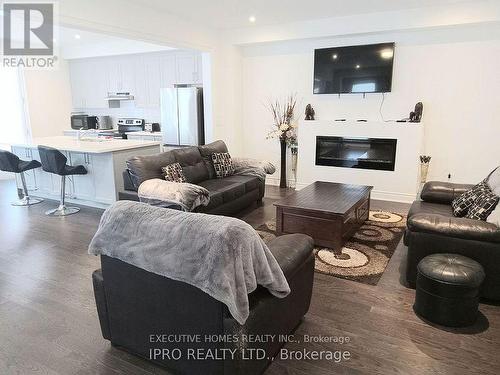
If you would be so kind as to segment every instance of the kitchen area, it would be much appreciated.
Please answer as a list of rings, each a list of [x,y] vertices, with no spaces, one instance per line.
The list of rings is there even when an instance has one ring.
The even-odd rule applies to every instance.
[[[70,40],[69,47],[61,49],[66,53],[63,69],[56,74],[66,76],[71,111],[64,126],[58,125],[59,131],[51,130],[49,136],[44,136],[43,131],[32,131],[32,136],[24,142],[11,143],[11,151],[23,161],[42,160],[37,146],[47,146],[58,150],[66,157],[68,166],[84,166],[87,174],[66,176],[65,186],[62,190],[59,176],[46,172],[42,167],[23,172],[26,187],[31,196],[58,200],[63,192],[66,201],[99,208],[104,208],[118,199],[118,193],[124,189],[122,175],[126,167],[126,160],[138,155],[149,155],[173,148],[205,144],[205,133],[202,52],[169,48],[141,48],[108,48],[109,54],[100,44],[94,57],[92,43],[80,44],[83,39],[92,40],[87,34],[66,35],[62,42]],[[22,191],[23,183],[20,175],[16,174],[17,190]],[[34,110],[29,107],[28,114]]]

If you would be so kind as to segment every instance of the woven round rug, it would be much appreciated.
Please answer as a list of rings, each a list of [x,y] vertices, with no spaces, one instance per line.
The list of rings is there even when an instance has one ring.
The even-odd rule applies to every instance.
[[[368,220],[362,225],[340,251],[334,251],[328,248],[320,247],[315,247],[315,271],[325,274],[373,285],[377,284],[402,237],[406,224],[406,216],[398,213],[379,211],[370,211]],[[268,243],[276,237],[276,230],[275,221],[271,221],[259,226],[256,230],[263,240]]]

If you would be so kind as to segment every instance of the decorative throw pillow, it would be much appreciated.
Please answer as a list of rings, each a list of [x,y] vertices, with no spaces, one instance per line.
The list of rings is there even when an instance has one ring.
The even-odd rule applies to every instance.
[[[497,167],[496,169],[491,172],[487,178],[487,181],[488,185],[493,192],[494,193],[498,196],[500,196],[500,167]]]
[[[228,153],[212,153],[212,160],[215,171],[217,178],[223,178],[234,174],[234,169],[230,154]]]
[[[482,182],[476,185],[471,189],[462,194],[453,200],[451,204],[453,211],[453,215],[457,217],[461,217],[465,216],[468,212],[470,208],[474,203],[486,190],[490,190],[487,185],[486,180],[483,180]]]
[[[466,218],[481,220],[486,220],[487,218],[497,205],[500,197],[496,196],[489,188],[483,192],[483,193],[473,204],[466,215]]]
[[[165,180],[168,181],[181,183],[185,183],[187,181],[184,175],[181,165],[178,163],[174,163],[172,164],[165,166],[167,167],[162,167],[162,172],[163,170]]]
[[[488,216],[486,221],[489,223],[495,224],[496,226],[500,227],[500,204],[497,204],[496,208],[494,209],[492,213]]]

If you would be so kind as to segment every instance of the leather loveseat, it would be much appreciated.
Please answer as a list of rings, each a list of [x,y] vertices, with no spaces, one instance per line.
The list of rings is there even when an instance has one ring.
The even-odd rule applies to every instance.
[[[253,176],[234,175],[219,179],[216,175],[211,160],[211,154],[228,152],[227,147],[223,141],[219,140],[210,144],[199,146],[185,147],[153,155],[143,156],[137,156],[127,161],[127,168],[123,174],[125,191],[119,193],[119,200],[139,200],[137,192],[139,186],[144,180],[163,177],[161,168],[177,161],[181,166],[187,182],[202,186],[210,192],[210,203],[206,206],[200,206],[195,211],[200,212],[230,216],[257,202],[261,202],[265,191],[265,182]]]
[[[424,185],[421,194],[421,199],[413,203],[408,214],[404,243],[408,248],[406,272],[406,278],[411,287],[415,287],[417,272],[417,266],[420,260],[428,255],[436,253],[453,253],[462,255],[472,259],[481,264],[485,271],[486,277],[481,289],[481,296],[488,299],[500,300],[500,228],[494,224],[483,221],[465,218],[453,217],[451,202],[474,185],[457,184],[442,182],[429,182]]]
[[[103,337],[114,345],[166,367],[175,373],[184,374],[219,374],[234,375],[262,373],[286,342],[285,338],[293,332],[309,309],[312,291],[314,271],[313,240],[309,237],[298,233],[275,238],[268,246],[283,271],[292,292],[283,299],[274,297],[260,285],[249,297],[250,314],[244,325],[239,325],[230,314],[226,306],[202,291],[186,283],[170,279],[147,271],[111,257],[101,255],[101,269],[93,272],[93,283],[99,318]],[[210,355],[217,355],[218,359],[209,359]],[[161,354],[154,356],[155,350]]]

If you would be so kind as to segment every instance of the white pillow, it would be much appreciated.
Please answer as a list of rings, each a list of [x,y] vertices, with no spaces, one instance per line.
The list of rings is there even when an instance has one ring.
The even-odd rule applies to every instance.
[[[487,182],[489,186],[495,195],[500,196],[500,167],[497,167],[491,174],[489,177]]]
[[[493,212],[491,212],[486,221],[493,224],[498,225],[496,226],[500,227],[500,202],[496,207]]]

